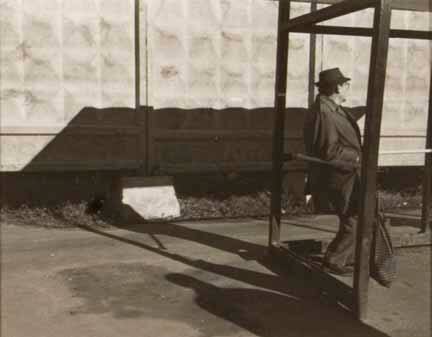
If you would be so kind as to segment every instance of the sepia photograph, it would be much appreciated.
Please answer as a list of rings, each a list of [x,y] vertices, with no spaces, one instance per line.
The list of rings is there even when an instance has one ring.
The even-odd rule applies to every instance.
[[[432,0],[0,0],[0,337],[432,337]]]

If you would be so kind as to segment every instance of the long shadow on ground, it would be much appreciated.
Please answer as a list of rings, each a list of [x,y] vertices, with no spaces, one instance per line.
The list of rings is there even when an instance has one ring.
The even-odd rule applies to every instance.
[[[77,309],[77,313],[103,313],[110,312],[117,318],[143,317],[158,318],[185,323],[199,330],[203,336],[214,336],[231,335],[244,329],[258,336],[329,336],[389,337],[384,333],[353,319],[350,313],[321,297],[319,291],[307,280],[294,277],[288,274],[267,256],[267,247],[226,236],[190,228],[172,223],[148,223],[144,222],[136,226],[123,227],[131,231],[148,234],[158,243],[158,247],[96,229],[83,226],[79,228],[146,250],[189,266],[183,273],[173,273],[162,266],[154,267],[144,263],[102,265],[81,270],[64,270],[65,277],[72,280],[70,284],[76,296],[83,299],[84,305]],[[264,273],[229,265],[221,264],[192,258],[168,251],[157,238],[158,234],[195,242],[223,251],[241,255],[248,260],[255,260],[266,268],[270,272]],[[233,282],[247,284],[237,287],[231,287]],[[188,287],[189,291],[181,290]]]

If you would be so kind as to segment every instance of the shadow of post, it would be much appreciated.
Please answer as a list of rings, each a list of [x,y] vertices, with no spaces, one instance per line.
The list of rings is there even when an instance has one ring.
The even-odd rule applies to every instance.
[[[287,279],[287,291],[280,293],[271,292],[266,289],[236,288],[223,288],[185,274],[171,273],[166,276],[167,280],[178,286],[191,289],[195,292],[195,302],[201,308],[212,314],[236,325],[258,336],[275,337],[285,336],[296,337],[308,336],[327,337],[341,336],[376,337],[387,337],[389,336],[371,327],[356,320],[346,313],[336,309],[329,305],[310,298],[299,297],[300,286]]]

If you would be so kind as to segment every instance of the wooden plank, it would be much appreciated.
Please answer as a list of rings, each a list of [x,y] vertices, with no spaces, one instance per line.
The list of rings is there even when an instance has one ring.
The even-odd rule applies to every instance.
[[[272,161],[272,184],[271,203],[269,225],[269,247],[278,246],[280,241],[281,200],[282,188],[282,171],[283,159],[282,161],[285,117],[286,100],[287,78],[289,39],[289,35],[288,31],[284,31],[278,30],[277,47],[276,73],[275,96],[275,102],[273,134]],[[278,21],[278,28],[281,28],[284,22],[288,21],[290,16],[290,2],[284,2],[279,4]]]
[[[358,319],[362,320],[365,319],[367,312],[369,277],[369,264],[373,224],[376,204],[376,191],[378,156],[384,92],[390,28],[391,10],[391,0],[381,0],[375,9],[374,18],[374,35],[372,41],[371,56],[367,100],[367,110],[364,143],[362,161],[362,172],[361,183],[359,220],[357,232],[356,253],[356,261],[354,279],[354,311]]]
[[[341,2],[325,8],[318,10],[314,12],[299,16],[291,20],[285,20],[279,29],[281,31],[291,31],[295,28],[314,25],[314,24],[358,11],[373,6],[378,0],[346,0]]]
[[[422,217],[421,222],[422,226],[421,231],[425,232],[432,229],[429,225],[430,217],[430,206],[432,202],[432,186],[432,154],[425,154],[425,161],[423,183],[422,208]],[[426,149],[432,148],[432,70],[431,75],[429,89],[429,106],[427,127],[426,138]]]

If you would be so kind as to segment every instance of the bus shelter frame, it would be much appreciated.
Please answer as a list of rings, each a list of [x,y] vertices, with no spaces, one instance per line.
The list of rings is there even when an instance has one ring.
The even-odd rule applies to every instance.
[[[291,0],[279,0],[276,73],[272,159],[272,188],[269,224],[269,252],[276,257],[281,257],[311,274],[316,278],[320,287],[335,296],[338,301],[351,309],[357,319],[364,320],[367,315],[370,257],[376,202],[376,190],[380,135],[389,38],[400,38],[432,40],[432,31],[390,29],[391,13],[393,8],[393,0],[345,0],[317,10],[316,1],[311,0],[311,12],[290,20],[290,8]],[[284,133],[289,45],[289,33],[327,34],[371,37],[372,41],[367,92],[367,107],[361,168],[362,168],[359,211],[357,231],[353,287],[323,272],[319,269],[307,265],[307,261],[289,249],[289,244],[282,243],[280,237],[281,221],[282,170],[284,163]],[[373,28],[362,28],[318,25],[321,22],[362,10],[368,8],[374,8]],[[425,167],[423,185],[422,229],[424,233],[429,230],[429,206],[431,199],[432,154],[425,152]],[[426,136],[426,149],[430,149],[432,145],[432,85],[430,85],[428,117]],[[314,65],[314,50],[311,50],[310,66]],[[309,90],[314,90],[309,78]],[[314,95],[309,94],[309,105]],[[427,12],[431,11],[429,6]]]

